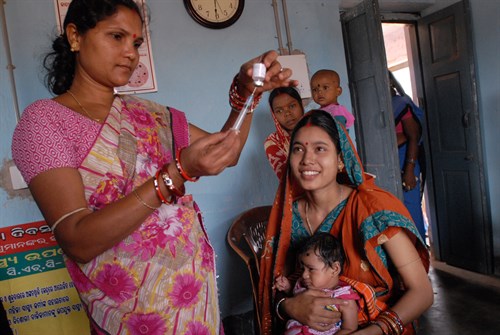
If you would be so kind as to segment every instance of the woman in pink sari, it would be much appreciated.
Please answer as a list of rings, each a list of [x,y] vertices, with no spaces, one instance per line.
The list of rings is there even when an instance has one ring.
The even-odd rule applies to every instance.
[[[267,68],[266,81],[257,93],[277,87],[295,84],[289,80],[292,71],[280,68],[276,52],[268,52],[242,65],[231,86],[229,98],[232,109],[221,132],[210,134],[187,122],[184,113],[140,98],[114,94],[114,87],[126,85],[139,62],[138,49],[143,41],[143,22],[141,10],[133,0],[72,0],[65,18],[64,33],[53,40],[53,52],[46,57],[44,64],[48,72],[48,86],[57,97],[37,101],[27,107],[14,133],[12,149],[15,162],[21,171],[46,221],[51,227],[64,253],[68,269],[91,321],[93,334],[220,334],[221,328],[215,273],[214,252],[202,224],[200,212],[190,195],[184,193],[184,182],[195,181],[201,176],[215,175],[236,163],[247,137],[252,117],[248,116],[239,132],[229,130],[241,110],[246,98],[254,88],[251,67],[259,59]]]

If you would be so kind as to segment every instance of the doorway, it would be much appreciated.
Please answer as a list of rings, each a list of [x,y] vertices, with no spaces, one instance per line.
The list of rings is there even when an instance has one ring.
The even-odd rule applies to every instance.
[[[423,107],[418,100],[417,87],[421,87],[421,83],[416,82],[419,77],[416,73],[414,65],[420,62],[414,59],[414,55],[419,53],[412,49],[411,35],[415,30],[415,25],[412,23],[392,23],[382,22],[382,28],[384,44],[388,70],[390,71],[406,95],[420,107]],[[421,173],[416,177],[420,180],[421,190],[421,205],[420,207],[423,219],[423,223],[426,235],[422,236],[428,246],[433,245],[429,227],[429,222],[430,214],[427,210],[428,208],[427,204],[429,200],[427,195],[427,190],[425,187],[425,167],[420,164],[421,168]],[[417,218],[412,219],[419,220],[420,216]],[[421,137],[425,137],[424,133]],[[413,217],[413,209],[411,213]]]
[[[416,15],[409,19],[407,15],[392,12],[383,19],[398,22],[398,15],[404,16],[409,24],[412,53],[418,52],[413,67],[418,98],[414,101],[425,108],[426,122],[424,144],[426,149],[427,167],[426,185],[428,186],[427,209],[431,213],[429,222],[433,243],[432,249],[434,256],[450,265],[476,272],[491,274],[493,266],[492,236],[486,186],[476,85],[469,0],[461,0],[450,6],[423,17]],[[356,138],[358,150],[366,171],[377,175],[378,185],[401,198],[402,183],[399,168],[392,110],[380,12],[377,0],[361,0],[360,4],[341,13],[342,28],[353,111],[356,117]]]

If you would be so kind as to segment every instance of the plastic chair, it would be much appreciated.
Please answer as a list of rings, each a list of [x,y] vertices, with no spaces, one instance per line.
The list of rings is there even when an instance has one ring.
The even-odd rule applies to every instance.
[[[258,302],[258,288],[260,269],[260,258],[263,246],[268,219],[271,211],[272,206],[263,206],[250,209],[239,215],[232,224],[228,231],[227,240],[232,249],[241,257],[246,264],[249,272],[252,287],[254,311],[254,326],[255,334],[260,334],[260,326],[261,326]]]

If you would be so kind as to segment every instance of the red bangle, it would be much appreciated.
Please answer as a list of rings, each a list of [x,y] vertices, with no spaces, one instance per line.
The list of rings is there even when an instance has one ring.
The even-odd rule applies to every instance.
[[[183,184],[181,188],[181,189],[176,188],[168,172],[168,164],[165,168],[165,165],[161,170],[161,178],[162,178],[165,185],[169,190],[172,193],[177,197],[183,197],[185,193],[185,188]]]
[[[157,195],[160,200],[163,204],[172,204],[172,197],[170,197],[170,201],[167,200],[162,193],[159,187],[158,180],[160,170],[158,170],[154,178],[153,177],[154,186]]]
[[[232,109],[240,113],[246,103],[246,99],[240,96],[238,92],[237,83],[238,73],[233,79],[229,92],[229,103]],[[262,98],[262,94],[257,94],[255,97],[253,102],[248,113],[252,113],[259,103],[261,98]]]
[[[177,169],[183,178],[188,181],[192,182],[196,182],[199,178],[200,177],[190,177],[183,168],[180,162],[181,160],[181,153],[183,149],[184,148],[178,148],[176,151],[175,161]]]

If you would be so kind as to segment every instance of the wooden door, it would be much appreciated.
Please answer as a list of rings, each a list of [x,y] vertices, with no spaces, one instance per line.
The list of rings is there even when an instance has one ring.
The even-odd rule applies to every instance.
[[[378,4],[376,0],[364,0],[359,5],[341,15],[343,33],[353,111],[356,118],[355,125],[357,144],[357,149],[366,171],[375,175],[377,185],[387,190],[402,199],[402,187],[394,125],[388,81],[387,66]]]
[[[426,111],[433,186],[433,194],[440,248],[440,259],[451,265],[482,273],[492,273],[492,257],[491,224],[489,220],[487,204],[476,88],[470,19],[470,12],[467,2],[460,2],[423,18],[417,22],[426,104]]]

